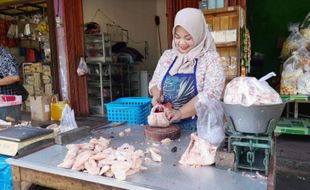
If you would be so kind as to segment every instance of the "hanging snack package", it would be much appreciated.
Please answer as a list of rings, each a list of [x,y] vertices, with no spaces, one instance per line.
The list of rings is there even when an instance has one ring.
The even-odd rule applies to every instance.
[[[282,48],[281,55],[280,57],[285,60],[286,59],[295,51],[301,47],[307,47],[309,40],[308,40],[299,32],[298,25],[291,25],[289,29],[291,32],[287,39],[286,40],[283,44]]]
[[[297,52],[294,52],[292,56],[286,60],[283,66],[283,70],[281,76],[281,81],[280,92],[281,94],[290,95],[296,95],[297,93],[297,82],[299,78],[299,77],[303,75],[303,70],[304,66],[302,62],[302,60],[300,56]]]
[[[258,80],[253,77],[245,77],[243,76],[234,78],[231,82],[228,83],[225,90],[224,99],[225,104],[237,104],[245,106],[258,105],[264,105],[277,104],[282,103],[280,96],[266,81],[268,79],[273,76],[277,76],[273,72],[266,75]]]
[[[300,32],[303,36],[303,37],[309,41],[310,41],[310,12],[309,12],[302,23],[300,24],[299,28]]]

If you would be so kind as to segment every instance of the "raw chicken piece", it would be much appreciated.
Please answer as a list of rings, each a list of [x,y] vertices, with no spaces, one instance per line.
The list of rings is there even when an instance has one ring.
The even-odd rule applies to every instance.
[[[165,114],[165,111],[169,108],[167,108],[163,105],[155,105],[152,109],[150,115],[148,117],[148,124],[151,126],[161,127],[165,127],[169,126],[170,123]]]
[[[111,170],[114,175],[116,179],[122,180],[126,180],[127,175],[126,174],[126,173],[130,168],[132,164],[132,162],[130,161],[119,161],[115,163],[111,166]]]
[[[162,142],[160,143],[164,144],[168,144],[172,142],[173,141],[169,138],[166,138],[160,141]]]
[[[65,157],[63,162],[62,163],[58,165],[58,167],[67,168],[72,168],[73,165],[75,161],[75,159],[77,155],[80,148],[79,145],[75,144],[68,144],[70,145],[66,145],[66,147],[68,150],[66,157]]]
[[[89,160],[85,162],[84,167],[85,165],[85,168],[89,174],[94,175],[98,175],[100,171],[100,168],[94,159],[89,159]]]
[[[99,173],[99,175],[103,175],[105,173],[109,170],[110,170],[110,165],[104,165],[101,169]]]
[[[159,149],[153,147],[150,147],[149,149],[148,147],[148,151],[151,153],[151,157],[153,161],[157,162],[161,162],[162,158],[160,154],[158,153],[160,153]]]
[[[86,150],[78,154],[78,156],[76,158],[75,162],[72,167],[73,170],[80,170],[84,169],[84,164],[92,155],[92,151]]]
[[[125,135],[126,134],[122,131],[118,134],[120,138],[121,137],[124,137]]]
[[[179,162],[180,164],[184,165],[188,165],[196,167],[200,166],[204,166],[213,164],[214,162],[217,147],[212,145],[206,140],[199,138],[196,134],[192,133],[191,136],[191,140],[185,152],[182,156]]]
[[[131,132],[131,128],[127,128],[124,130],[126,133],[130,133]]]

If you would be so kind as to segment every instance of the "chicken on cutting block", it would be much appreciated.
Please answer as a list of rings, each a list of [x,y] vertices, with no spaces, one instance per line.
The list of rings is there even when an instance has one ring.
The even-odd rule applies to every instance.
[[[195,133],[191,133],[191,140],[185,152],[182,156],[179,162],[179,163],[183,165],[187,165],[197,167],[209,165],[213,164],[215,160],[215,158],[217,147],[211,144],[206,140],[199,138]]]
[[[160,105],[155,105],[152,109],[150,115],[148,117],[148,123],[150,126],[163,127],[168,127],[170,123],[168,119],[167,118],[165,113],[168,108],[163,105],[159,104]]]

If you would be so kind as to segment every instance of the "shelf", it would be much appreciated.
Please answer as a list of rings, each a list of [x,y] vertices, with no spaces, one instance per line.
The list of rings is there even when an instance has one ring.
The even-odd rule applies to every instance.
[[[220,47],[218,48],[223,47],[231,47],[239,45],[236,43],[238,42],[228,42],[226,43],[218,43],[217,42],[216,47]]]
[[[205,10],[204,13],[205,15],[209,15],[221,13],[226,12],[232,12],[237,11],[241,8],[237,6],[231,6],[229,7],[221,8],[209,9]]]

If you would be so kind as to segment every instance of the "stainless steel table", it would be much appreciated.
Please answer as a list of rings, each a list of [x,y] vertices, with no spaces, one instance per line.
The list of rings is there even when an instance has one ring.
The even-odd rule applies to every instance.
[[[241,173],[218,169],[213,166],[195,168],[178,164],[178,161],[185,150],[189,142],[189,136],[191,132],[187,131],[182,131],[181,138],[167,145],[158,145],[163,159],[161,163],[153,163],[145,165],[148,169],[136,174],[129,176],[126,181],[122,181],[112,178],[100,176],[93,176],[87,173],[74,171],[69,169],[63,169],[56,166],[63,161],[67,151],[66,147],[57,144],[19,159],[9,159],[8,161],[13,167],[13,184],[16,189],[21,189],[24,183],[35,183],[49,187],[60,189],[92,189],[96,188],[107,189],[135,189],[133,190],[146,189],[189,190],[205,190],[210,189],[215,190],[252,189],[254,190],[267,189],[267,183],[265,180],[253,179],[241,175]],[[138,149],[144,150],[148,147],[153,145],[153,141],[146,140],[143,135],[144,127],[137,125],[127,125],[119,127],[101,130],[73,143],[87,142],[90,138],[102,136],[108,138],[113,136],[112,141],[112,146],[115,147],[119,146],[126,142],[133,145]],[[119,137],[118,133],[128,127],[132,128],[132,132],[127,136]],[[171,152],[171,148],[177,146],[177,152]]]

